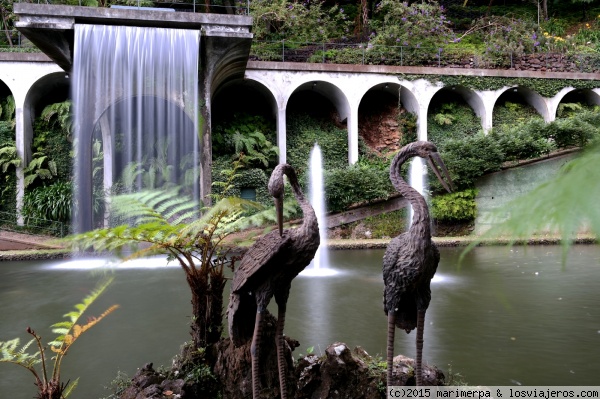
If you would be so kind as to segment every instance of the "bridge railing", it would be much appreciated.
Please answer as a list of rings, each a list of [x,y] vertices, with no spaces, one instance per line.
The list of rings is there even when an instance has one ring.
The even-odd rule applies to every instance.
[[[16,213],[0,212],[0,229],[10,231],[32,234],[39,234],[60,237],[64,237],[69,234],[71,234],[70,226],[62,222],[36,218],[30,217],[26,218],[23,224],[18,224]]]
[[[600,53],[562,53],[538,51],[534,53],[517,53],[494,51],[495,52],[478,53],[455,47],[445,47],[429,48],[421,47],[372,45],[368,43],[323,43],[297,42],[283,40],[279,41],[253,41],[249,59],[259,61],[328,63],[335,64],[412,66],[459,68],[513,69],[562,72],[600,72]]]
[[[205,0],[153,0],[150,5],[145,0],[130,0],[125,3],[128,8],[149,8],[158,9],[162,8],[166,10],[190,12],[215,13],[245,15],[249,14],[249,0],[242,0],[238,1],[236,6],[216,5],[211,4],[207,6]],[[71,5],[86,6],[85,1],[81,0],[74,1],[62,0],[18,0],[14,2],[32,3],[37,4]]]
[[[366,43],[331,43],[282,41],[253,41],[249,60],[263,61],[371,65],[413,66],[459,68],[508,69],[542,71],[600,73],[600,52],[576,53],[572,52],[562,53],[538,51],[534,53],[514,53],[497,51],[484,53],[475,53],[461,48],[451,47],[428,48],[422,47],[373,45]],[[37,48],[17,30],[0,30],[0,52],[40,52]]]

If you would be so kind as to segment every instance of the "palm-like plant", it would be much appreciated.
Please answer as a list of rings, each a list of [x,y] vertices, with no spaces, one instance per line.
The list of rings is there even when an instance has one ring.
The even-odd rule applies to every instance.
[[[232,267],[237,257],[229,255],[229,249],[223,245],[223,240],[238,228],[238,223],[245,211],[250,207],[259,207],[256,203],[238,198],[226,196],[240,164],[236,164],[231,173],[222,193],[215,200],[215,205],[209,208],[201,208],[199,203],[182,194],[178,187],[167,190],[152,190],[136,193],[114,196],[110,203],[113,217],[122,224],[116,227],[96,230],[68,237],[67,240],[74,248],[83,249],[91,248],[97,251],[108,251],[120,253],[125,249],[129,251],[127,258],[131,258],[161,254],[167,254],[170,261],[177,261],[184,272],[192,294],[193,317],[191,327],[191,335],[195,347],[205,347],[218,341],[222,333],[223,303],[223,292],[226,280],[224,272],[226,266]]]

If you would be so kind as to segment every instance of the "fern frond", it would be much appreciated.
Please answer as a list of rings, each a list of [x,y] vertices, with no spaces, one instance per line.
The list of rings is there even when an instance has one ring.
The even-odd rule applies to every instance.
[[[30,354],[26,352],[31,345],[35,342],[35,338],[29,341],[21,347],[19,349],[20,341],[19,337],[15,339],[3,342],[0,342],[0,362],[13,363],[28,369],[32,370],[35,365],[41,362],[40,353],[39,350],[33,354]]]
[[[54,341],[50,342],[51,349],[57,349],[62,352],[64,349],[65,353],[67,348],[63,348],[63,345],[70,346],[69,339],[71,331],[76,324],[76,323],[82,315],[88,308],[107,288],[112,283],[113,279],[112,277],[99,283],[97,287],[87,296],[83,300],[81,303],[75,305],[76,310],[66,313],[63,317],[69,318],[69,321],[65,321],[54,324],[51,327],[54,333],[59,334]]]

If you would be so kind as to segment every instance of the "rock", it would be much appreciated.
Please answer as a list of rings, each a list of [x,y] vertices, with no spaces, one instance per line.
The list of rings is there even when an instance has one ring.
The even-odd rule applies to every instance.
[[[416,382],[414,374],[414,359],[409,358],[402,355],[397,355],[393,360],[394,364],[392,385],[403,386],[414,386]],[[423,367],[423,384],[427,386],[439,386],[444,384],[445,377],[443,373],[435,367],[424,364]]]
[[[186,398],[184,389],[185,381],[182,379],[169,380],[163,375],[154,370],[152,363],[148,363],[138,370],[131,380],[131,385],[120,395],[120,399],[146,399],[179,398]]]
[[[250,347],[251,341],[239,347],[235,347],[229,338],[220,341],[217,345],[217,357],[213,370],[217,380],[221,383],[223,399],[231,398],[252,397],[252,380]],[[261,372],[261,399],[274,399],[279,397],[279,378],[275,340],[276,319],[268,312],[265,316],[265,326],[263,330],[260,360],[263,365]],[[287,381],[289,398],[293,398],[297,379],[294,372],[292,352],[299,345],[298,341],[284,337],[287,366]]]
[[[298,377],[298,387],[295,399],[321,398],[340,399],[378,399],[385,398],[386,376],[386,364],[383,360],[371,357],[364,349],[358,347],[351,351],[345,343],[337,342],[332,344],[326,349],[324,357],[318,358],[313,354],[299,360],[296,368]],[[403,356],[399,356],[394,359],[394,378],[393,385],[414,385],[415,381],[414,375],[413,360]],[[425,385],[444,385],[444,375],[441,371],[434,367],[425,366],[423,372]]]

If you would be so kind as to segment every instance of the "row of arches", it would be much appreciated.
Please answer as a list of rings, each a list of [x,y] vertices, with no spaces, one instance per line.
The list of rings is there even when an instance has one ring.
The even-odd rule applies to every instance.
[[[428,117],[444,103],[459,103],[466,104],[480,121],[480,128],[485,132],[489,132],[494,126],[495,112],[507,102],[517,103],[530,108],[546,122],[550,122],[556,119],[560,104],[568,103],[580,103],[588,105],[600,105],[600,88],[588,89],[576,89],[572,87],[566,87],[550,98],[543,97],[532,88],[523,86],[504,87],[497,90],[481,91],[462,86],[444,86],[440,83],[435,84],[423,79],[413,81],[403,80],[392,73],[338,72],[286,71],[269,69],[257,63],[251,63],[244,80],[231,82],[216,93],[215,106],[222,99],[236,97],[245,104],[263,103],[275,119],[277,128],[277,141],[280,153],[280,162],[285,162],[287,146],[286,112],[297,97],[306,92],[315,93],[326,99],[335,110],[340,120],[346,123],[348,134],[348,162],[355,163],[358,159],[358,138],[362,129],[360,116],[368,112],[369,102],[374,98],[388,98],[387,103],[395,104],[416,116],[418,138],[424,140],[428,139]]]
[[[287,119],[294,108],[303,108],[310,114],[334,113],[338,124],[347,130],[348,163],[355,163],[358,159],[359,151],[358,138],[366,123],[364,116],[378,112],[385,107],[400,108],[416,116],[417,138],[428,139],[428,119],[444,103],[459,103],[467,105],[479,121],[481,129],[488,131],[494,127],[494,112],[506,102],[515,102],[530,107],[547,122],[555,120],[560,104],[576,102],[591,105],[600,105],[600,88],[586,89],[563,88],[552,98],[541,97],[533,88],[521,86],[507,87],[498,90],[482,91],[473,90],[464,86],[445,86],[422,79],[414,81],[403,80],[393,73],[382,73],[365,66],[353,72],[299,70],[270,68],[268,63],[257,63],[249,62],[244,78],[226,82],[216,89],[208,105],[213,126],[221,119],[226,119],[237,109],[270,115],[275,123],[280,162],[285,162],[288,149],[287,140]],[[12,95],[16,106],[15,123],[15,139],[18,153],[26,165],[31,157],[31,145],[33,137],[33,123],[46,105],[70,99],[70,80],[67,74],[51,62],[3,62],[0,74],[0,99]],[[17,197],[21,199],[24,191],[22,172],[18,171]],[[204,167],[210,166],[210,160],[202,160]],[[173,104],[181,108],[182,104]]]

